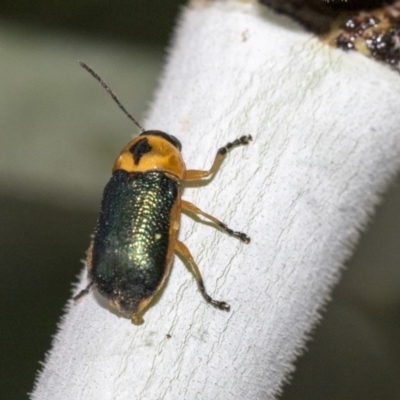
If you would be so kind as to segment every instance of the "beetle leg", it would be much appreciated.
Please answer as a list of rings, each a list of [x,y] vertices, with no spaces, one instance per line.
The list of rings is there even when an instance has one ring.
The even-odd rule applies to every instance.
[[[79,293],[79,294],[74,297],[73,300],[76,302],[80,300],[83,297],[90,293],[90,289],[93,284],[93,282],[90,282],[87,287],[80,292]]]
[[[93,242],[92,242],[89,247],[86,253],[87,255],[86,261],[87,269],[90,270],[92,266],[92,260],[93,246]],[[80,300],[80,299],[88,294],[89,294],[91,286],[92,286],[93,282],[90,282],[86,288],[84,289],[79,293],[72,299],[76,302]]]
[[[253,138],[249,135],[247,136],[243,136],[237,139],[232,142],[227,143],[224,147],[222,147],[218,150],[213,163],[210,169],[206,171],[200,170],[188,170],[185,172],[184,181],[198,180],[209,176],[213,174],[219,167],[228,151],[233,148],[242,145],[247,145]]]
[[[179,253],[191,266],[195,275],[198,287],[202,295],[207,302],[211,304],[218,309],[226,311],[230,311],[230,305],[223,301],[217,301],[211,298],[211,297],[206,291],[202,277],[200,271],[191,254],[189,250],[184,243],[180,242],[181,241],[176,241],[175,247],[175,251]]]
[[[232,230],[225,224],[216,218],[209,214],[201,210],[196,206],[188,201],[182,200],[181,205],[183,209],[193,213],[201,215],[215,223],[219,227],[225,231],[228,234],[237,238],[246,244],[250,243],[250,238],[244,233]]]

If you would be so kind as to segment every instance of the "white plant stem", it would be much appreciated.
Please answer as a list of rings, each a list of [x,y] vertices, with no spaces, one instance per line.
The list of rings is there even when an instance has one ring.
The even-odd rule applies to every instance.
[[[184,157],[190,169],[209,168],[218,147],[242,135],[252,134],[253,143],[230,152],[215,177],[207,186],[186,188],[184,197],[227,223],[233,228],[248,233],[253,241],[247,246],[219,231],[183,216],[180,237],[191,250],[202,272],[208,290],[215,298],[230,302],[231,313],[219,311],[204,302],[197,290],[194,279],[177,257],[166,289],[144,316],[145,324],[138,327],[107,309],[95,294],[90,294],[77,305],[69,304],[31,399],[225,399],[274,399],[293,368],[294,361],[305,345],[307,335],[319,319],[319,311],[329,297],[329,293],[383,189],[400,165],[400,79],[397,73],[356,53],[347,53],[328,47],[287,19],[251,2],[197,2],[184,11],[154,103],[145,125],[147,129],[162,129],[182,140]],[[86,273],[79,287],[87,285]]]

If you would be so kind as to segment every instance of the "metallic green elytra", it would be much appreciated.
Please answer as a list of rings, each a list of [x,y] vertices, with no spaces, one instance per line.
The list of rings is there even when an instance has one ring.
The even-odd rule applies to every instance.
[[[216,226],[245,243],[249,243],[250,239],[246,234],[234,231],[217,219],[201,210],[191,203],[181,199],[182,183],[208,177],[216,171],[230,148],[248,144],[252,136],[243,136],[219,149],[210,169],[206,171],[198,170],[187,170],[181,155],[181,143],[173,136],[161,131],[153,130],[145,131],[125,109],[103,80],[86,64],[81,63],[107,90],[127,116],[142,130],[141,134],[129,142],[122,150],[115,162],[112,176],[105,188],[100,213],[92,242],[87,253],[87,265],[90,284],[73,299],[79,300],[93,287],[116,309],[123,315],[129,316],[134,324],[141,324],[143,320],[142,315],[149,303],[162,286],[169,275],[174,253],[178,253],[191,265],[199,288],[206,301],[222,310],[229,311],[230,307],[226,302],[214,300],[206,292],[201,274],[188,248],[177,239],[182,209],[200,215],[212,221]]]
[[[89,276],[99,292],[123,312],[130,315],[137,313],[142,300],[151,296],[163,278],[169,242],[170,214],[178,195],[179,187],[176,181],[167,177],[163,172],[155,171],[131,173],[121,170],[116,170],[105,189],[100,214],[94,236],[92,254],[92,267],[89,272]]]

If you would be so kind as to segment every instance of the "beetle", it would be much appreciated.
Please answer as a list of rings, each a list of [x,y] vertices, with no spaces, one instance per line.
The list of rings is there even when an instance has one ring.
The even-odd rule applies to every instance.
[[[249,243],[250,239],[246,234],[232,230],[226,224],[187,201],[181,199],[182,183],[199,180],[213,175],[220,165],[229,150],[237,146],[246,145],[252,140],[252,136],[243,136],[219,149],[210,170],[187,170],[181,154],[182,145],[177,138],[167,133],[157,130],[145,130],[126,110],[114,93],[94,70],[81,61],[81,66],[89,72],[105,88],[125,114],[139,127],[142,132],[125,146],[115,161],[110,180],[105,187],[99,216],[92,241],[88,250],[86,263],[90,282],[88,286],[73,298],[77,301],[89,292],[93,286],[120,314],[130,317],[132,323],[138,325],[144,322],[142,315],[155,294],[160,290],[170,273],[174,252],[178,253],[192,268],[200,291],[206,301],[220,310],[229,311],[231,307],[224,301],[214,300],[207,292],[199,269],[187,246],[177,238],[182,210],[202,216],[211,221],[222,230],[245,243]]]

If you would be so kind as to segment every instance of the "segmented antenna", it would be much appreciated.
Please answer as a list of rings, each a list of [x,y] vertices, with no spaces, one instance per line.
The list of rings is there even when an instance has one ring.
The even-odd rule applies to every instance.
[[[93,69],[83,62],[79,60],[79,64],[93,76],[103,87],[111,96],[113,99],[117,104],[121,110],[125,113],[127,117],[135,123],[143,133],[145,130],[138,122],[126,109],[119,100],[117,96],[116,95],[105,82]]]

